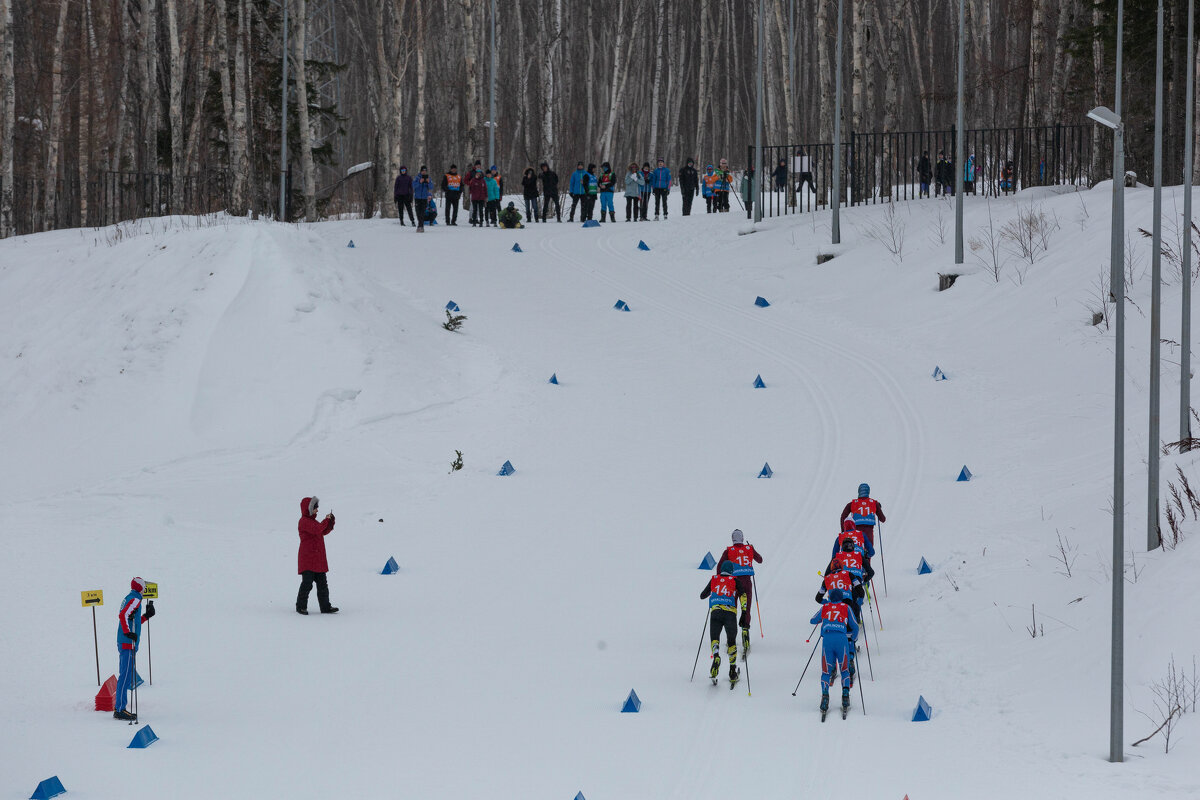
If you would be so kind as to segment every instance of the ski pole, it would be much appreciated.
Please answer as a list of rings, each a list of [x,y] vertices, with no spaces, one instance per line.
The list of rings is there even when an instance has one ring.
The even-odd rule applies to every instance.
[[[794,690],[791,696],[796,696],[799,686],[811,663],[818,645],[821,643],[821,637],[818,637],[817,641],[814,645],[812,653],[810,653],[810,657]]]
[[[690,682],[694,680],[694,676],[698,663],[699,654],[704,642],[704,637],[705,629],[708,625],[708,614],[706,611],[704,626],[702,629],[702,636],[698,648],[694,664],[692,676],[689,681]]]
[[[746,675],[747,692],[747,696],[750,697],[751,696],[750,685],[750,680],[748,664],[749,659],[748,657],[748,653],[744,653],[744,660]]]
[[[860,705],[862,709],[864,716],[866,715],[865,708],[865,700],[863,696],[862,681],[857,681],[860,689]]]
[[[152,685],[152,653],[150,639],[150,621],[146,620],[146,639],[148,650],[148,659],[149,681],[150,685]]]
[[[868,584],[866,588],[866,595],[869,606],[869,610],[871,613],[878,614],[878,608],[872,601],[872,594]],[[883,629],[883,626],[881,616],[879,616],[880,629]]]
[[[869,647],[869,641],[868,637],[864,633],[863,638],[866,651],[871,680],[874,681],[873,670],[873,666],[871,662],[871,659]]]
[[[871,609],[869,604],[868,615],[868,619],[871,626],[871,629],[875,636],[878,648],[878,638],[877,631],[875,627],[875,617],[871,615]],[[864,637],[866,634],[865,627],[863,631]],[[860,610],[861,612],[861,605]]]
[[[808,643],[811,639],[814,632],[815,634],[818,625],[814,625],[813,629],[810,633],[809,637],[805,639],[805,643]]]
[[[885,591],[885,596],[887,596],[886,571],[886,561],[883,554],[882,535],[882,530],[883,522],[879,521],[879,548],[882,574]]]
[[[760,638],[765,638],[763,631],[761,619],[761,608],[759,600],[759,595],[753,573],[751,576],[755,602],[755,606],[758,616],[760,631]]]

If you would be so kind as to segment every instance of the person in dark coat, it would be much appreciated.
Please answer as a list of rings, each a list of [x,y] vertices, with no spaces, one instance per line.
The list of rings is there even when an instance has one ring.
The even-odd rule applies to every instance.
[[[917,173],[920,186],[919,193],[919,197],[924,197],[928,198],[930,195],[930,183],[932,182],[933,170],[930,160],[928,151],[923,151],[917,165]]]
[[[549,212],[550,203],[554,204],[557,221],[561,223],[561,208],[559,200],[559,179],[556,173],[550,167],[547,162],[542,162],[540,166],[541,170],[542,194],[542,219],[544,223]]]
[[[427,167],[422,164],[414,184],[414,193],[418,231],[423,233],[427,206],[433,195],[433,182],[428,174]]]
[[[652,177],[650,163],[647,161],[642,164],[641,175],[643,182],[640,189],[640,201],[641,221],[648,221],[648,211],[652,194],[651,179]]]
[[[679,182],[683,203],[682,215],[686,216],[690,215],[692,203],[695,196],[699,194],[699,176],[694,164],[694,158],[687,158],[686,166],[679,171]]]
[[[296,612],[307,616],[308,596],[315,581],[317,589],[317,595],[321,613],[336,613],[339,609],[330,604],[326,575],[328,568],[324,539],[333,530],[335,523],[334,515],[329,512],[321,522],[317,520],[319,501],[315,495],[301,499],[301,517],[298,524],[300,542],[298,556],[298,572],[302,577],[296,603]]]
[[[471,202],[470,213],[470,225],[478,227],[483,226],[485,221],[485,212],[487,200],[487,185],[482,170],[477,168],[467,181],[468,195]]]
[[[945,194],[951,196],[954,194],[954,169],[953,162],[947,159],[943,151],[939,151],[938,155],[938,159],[934,169],[934,174],[938,195]]]
[[[400,171],[394,186],[394,199],[396,203],[401,226],[405,224],[404,219],[406,209],[410,220],[415,225],[416,223],[413,208],[413,181],[407,170],[406,166],[401,166]]]
[[[446,207],[444,213],[444,218],[447,225],[452,226],[456,225],[463,184],[462,176],[459,175],[455,164],[451,164],[449,170],[442,179],[441,185],[444,195]]]
[[[787,189],[788,181],[788,172],[786,164],[786,159],[779,159],[778,163],[772,174],[774,180],[775,192],[783,192]]]
[[[525,204],[525,216],[532,222],[539,221],[538,188],[538,179],[533,167],[525,168],[522,179],[523,196]]]

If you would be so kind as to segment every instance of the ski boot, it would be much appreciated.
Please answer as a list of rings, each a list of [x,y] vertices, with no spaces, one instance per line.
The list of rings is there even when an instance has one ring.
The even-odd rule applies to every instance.
[[[856,660],[852,655],[849,660],[849,686],[853,688],[856,678],[856,668],[855,664]]]
[[[842,691],[842,698],[841,702],[842,718],[845,719],[850,705],[849,690],[850,692],[849,686],[843,686]]]
[[[821,697],[820,709],[823,714],[828,711],[829,705],[829,695],[827,691],[823,691]]]
[[[120,710],[118,711],[114,711],[113,716],[116,719],[123,721],[136,721],[138,716],[126,710]]]
[[[750,632],[748,628],[742,628],[741,631],[742,646],[744,655],[748,655],[750,651]]]
[[[715,684],[718,676],[721,664],[721,659],[719,654],[714,653],[712,657],[712,665],[710,671],[710,677]]]
[[[735,664],[731,664],[729,672],[730,688],[732,689],[737,684],[740,679],[740,672],[738,666]]]

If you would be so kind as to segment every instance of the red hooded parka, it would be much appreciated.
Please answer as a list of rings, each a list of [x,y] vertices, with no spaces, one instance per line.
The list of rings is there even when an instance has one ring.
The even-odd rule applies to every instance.
[[[328,567],[324,541],[324,537],[334,529],[334,519],[331,517],[323,521],[317,521],[315,514],[308,514],[310,498],[306,497],[301,500],[301,515],[298,525],[300,541],[298,559],[298,574],[308,571],[323,573],[328,572]]]

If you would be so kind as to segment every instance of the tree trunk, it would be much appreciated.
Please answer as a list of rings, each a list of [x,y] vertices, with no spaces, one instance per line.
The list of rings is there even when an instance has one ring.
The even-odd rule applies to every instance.
[[[476,25],[474,14],[476,0],[460,0],[463,17],[463,29],[465,41],[466,93],[464,100],[467,114],[467,143],[470,161],[480,157],[479,148],[479,102],[478,49]]]
[[[14,159],[13,152],[16,117],[15,112],[15,84],[12,0],[0,0],[0,239],[7,238],[15,233],[13,221],[14,183]]]
[[[850,126],[852,130],[861,132],[864,128],[866,103],[867,43],[869,28],[866,18],[867,0],[854,0],[851,29],[852,49],[851,85],[852,95]]]
[[[185,148],[182,103],[183,79],[183,66],[178,28],[177,0],[165,0],[167,16],[169,56],[169,97],[168,114],[171,137],[171,213],[180,213],[182,208],[183,189],[185,180],[184,153]]]
[[[710,17],[709,10],[710,0],[699,0],[700,32],[696,50],[699,64],[698,89],[697,128],[695,143],[697,157],[703,162],[712,157],[705,154],[706,141],[705,136],[711,88],[710,83],[710,54],[713,44],[710,40]]]
[[[1047,124],[1059,124],[1063,122],[1063,110],[1067,88],[1067,78],[1071,69],[1071,58],[1067,49],[1067,34],[1074,24],[1077,6],[1075,0],[1063,0],[1058,9],[1059,15],[1052,60],[1052,74],[1049,90],[1049,107],[1047,117]]]
[[[1032,11],[1030,23],[1029,56],[1029,64],[1026,87],[1026,125],[1032,127],[1047,123],[1045,104],[1041,102],[1041,88],[1045,43],[1045,0],[1032,0]]]
[[[558,56],[562,27],[563,0],[551,0],[553,10],[551,14],[539,13],[539,21],[542,31],[544,59],[543,64],[542,105],[542,148],[543,158],[553,165],[557,163],[557,151],[554,124],[554,111],[558,99],[556,93],[555,72],[558,66]],[[546,22],[550,23],[549,32],[546,31]]]
[[[60,138],[62,134],[62,105],[64,41],[69,0],[59,0],[59,14],[52,56],[51,85],[51,104],[46,129],[46,140],[47,144],[43,214],[43,230],[50,230],[57,227],[57,183],[60,147]]]
[[[141,96],[143,111],[141,138],[141,159],[143,172],[158,172],[158,154],[157,139],[160,114],[159,87],[157,78],[158,66],[158,39],[157,35],[158,21],[157,0],[144,0],[141,22],[142,30],[142,40],[141,53],[144,60],[141,81]]]
[[[427,61],[425,52],[426,38],[427,15],[423,3],[419,0],[414,5],[416,20],[416,106],[414,123],[415,127],[414,151],[423,162],[427,159],[426,92],[426,65]]]
[[[611,153],[616,118],[620,108],[631,56],[625,52],[628,47],[625,35],[625,19],[628,0],[617,0],[618,5],[617,28],[613,73],[610,85],[613,87],[613,94],[603,135],[599,138],[601,143],[600,152]]]
[[[650,108],[651,117],[650,122],[649,153],[652,159],[660,155],[658,140],[658,127],[661,114],[659,105],[664,61],[664,44],[666,27],[665,0],[657,0],[657,11],[655,17],[656,32],[655,55],[655,61]]]
[[[305,55],[307,31],[307,0],[291,0],[294,5],[294,31],[291,39],[297,102],[297,123],[299,130],[299,143],[302,187],[306,221],[311,222],[317,221],[315,197],[315,176],[312,152],[312,133],[310,125]]]
[[[200,170],[199,145],[205,126],[205,103],[210,82],[215,33],[209,26],[210,8],[205,4],[197,4],[196,9],[196,23],[194,27],[193,50],[199,49],[199,63],[193,70],[196,77],[196,83],[192,106],[192,117],[188,130],[182,158],[183,171],[185,175],[198,174]],[[196,213],[198,209],[180,206],[180,212]]]
[[[833,142],[833,117],[835,106],[833,94],[834,55],[833,51],[836,46],[836,3],[818,1],[816,37],[818,65],[829,65],[824,69],[819,68],[812,71],[816,73],[817,89],[816,94],[819,101],[819,136],[821,142]]]

